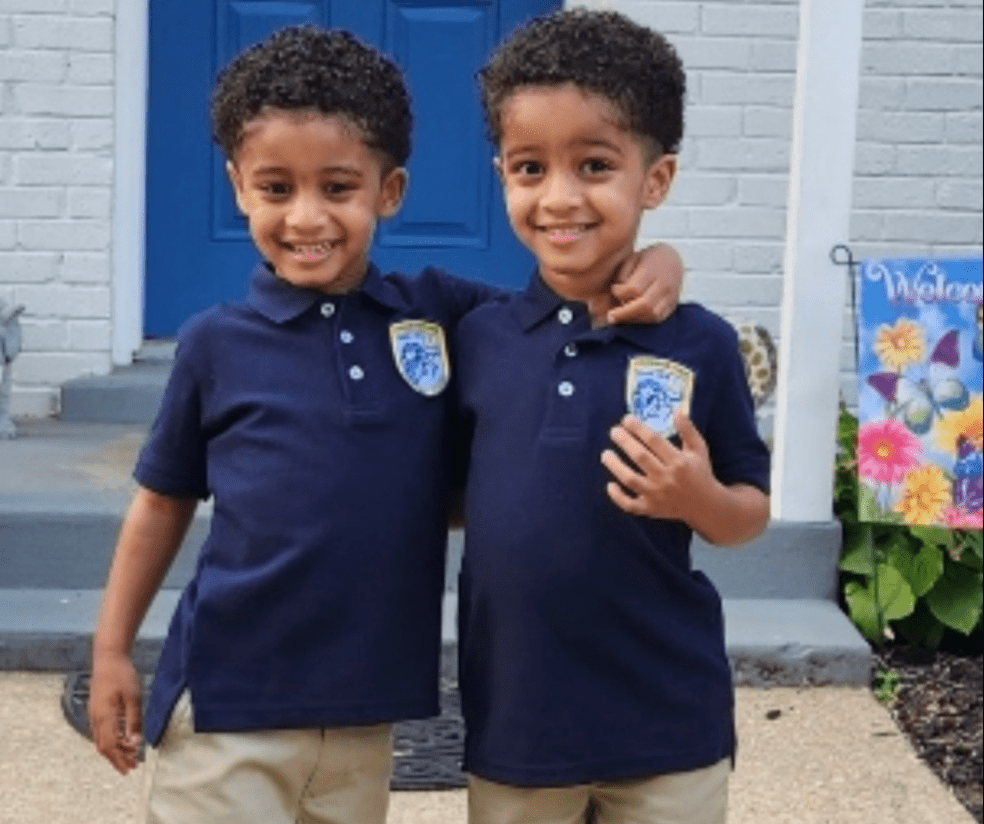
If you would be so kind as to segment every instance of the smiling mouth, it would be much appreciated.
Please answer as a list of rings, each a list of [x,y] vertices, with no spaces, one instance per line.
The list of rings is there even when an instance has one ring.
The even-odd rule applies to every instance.
[[[560,244],[574,242],[583,236],[590,229],[596,224],[577,224],[575,225],[553,226],[542,226],[538,227],[539,231],[544,233],[549,241]]]
[[[315,258],[322,257],[330,253],[334,247],[338,245],[339,241],[326,240],[316,243],[292,243],[283,241],[281,245],[286,249],[295,255],[302,258]]]

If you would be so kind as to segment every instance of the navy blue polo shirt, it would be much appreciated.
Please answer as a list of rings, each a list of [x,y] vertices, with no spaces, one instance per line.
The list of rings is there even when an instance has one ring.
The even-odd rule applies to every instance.
[[[693,769],[714,763],[733,753],[732,690],[719,595],[705,575],[690,566],[691,531],[683,522],[633,517],[615,506],[604,491],[610,476],[600,462],[601,451],[611,446],[609,430],[627,412],[626,383],[630,358],[648,355],[671,359],[695,372],[690,417],[707,441],[716,478],[727,484],[743,482],[768,490],[769,455],[757,432],[735,331],[724,320],[698,305],[684,304],[662,325],[591,328],[585,305],[563,302],[536,276],[525,293],[477,308],[459,326],[459,376],[463,410],[474,426],[466,503],[466,542],[459,593],[461,691],[467,729],[465,769],[487,779],[519,785],[546,786],[623,779]]]
[[[213,498],[215,513],[192,580],[181,596],[163,648],[148,706],[147,738],[158,742],[174,702],[186,686],[192,693],[196,730],[209,731],[369,724],[437,713],[449,474],[449,424],[455,407],[446,359],[453,328],[462,315],[493,290],[427,269],[417,277],[383,276],[372,266],[359,290],[337,297],[295,287],[260,266],[255,270],[246,302],[219,305],[191,320],[181,332],[172,373],[159,413],[134,472],[139,484],[169,496]]]

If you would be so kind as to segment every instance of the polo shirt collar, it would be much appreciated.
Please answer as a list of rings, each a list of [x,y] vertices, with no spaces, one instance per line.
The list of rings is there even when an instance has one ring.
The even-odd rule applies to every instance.
[[[538,271],[534,272],[525,291],[517,299],[516,310],[522,329],[528,331],[555,313],[561,305],[568,303],[578,306],[581,312],[587,312],[585,305],[566,301],[555,293],[543,280]],[[658,324],[623,324],[600,327],[587,332],[584,336],[603,342],[608,342],[616,338],[620,338],[642,348],[651,347],[655,342],[665,340],[672,341],[676,333],[678,313],[674,312],[670,317]]]
[[[275,323],[285,323],[298,317],[314,305],[332,297],[338,299],[345,295],[329,296],[317,290],[298,287],[277,277],[266,262],[257,265],[252,271],[247,303],[254,309]],[[364,280],[357,290],[386,309],[396,311],[403,303],[399,291],[382,277],[377,268],[370,263]]]

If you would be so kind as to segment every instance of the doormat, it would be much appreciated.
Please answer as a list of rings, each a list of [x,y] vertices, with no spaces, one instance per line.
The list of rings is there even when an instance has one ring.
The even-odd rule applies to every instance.
[[[437,790],[463,788],[468,781],[461,769],[464,735],[464,730],[457,687],[454,682],[446,681],[442,683],[440,696],[441,714],[435,718],[399,722],[394,725],[394,755],[391,787],[395,790]],[[66,676],[61,701],[62,711],[67,722],[81,735],[90,740],[92,736],[87,713],[90,674],[86,672],[73,672]],[[149,690],[151,678],[148,674],[143,679],[143,694]]]

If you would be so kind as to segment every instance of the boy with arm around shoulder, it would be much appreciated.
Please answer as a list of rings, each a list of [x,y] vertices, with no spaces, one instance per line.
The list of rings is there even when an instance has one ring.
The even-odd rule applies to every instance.
[[[139,488],[123,523],[94,640],[90,714],[97,749],[122,773],[135,767],[141,731],[139,685],[128,655],[137,629],[181,543],[199,499],[213,498],[210,534],[172,620],[148,701],[146,736],[153,747],[147,820],[175,824],[314,822],[382,824],[386,816],[393,721],[436,714],[450,465],[449,434],[455,409],[448,358],[459,318],[495,291],[427,269],[418,276],[382,275],[367,259],[376,223],[397,211],[406,185],[411,116],[404,80],[392,63],[345,32],[299,27],[282,30],[236,58],[221,72],[213,99],[213,135],[225,153],[235,195],[264,263],[255,268],[246,300],[213,307],[184,326],[162,407],[135,469]]]
[[[538,268],[525,293],[475,309],[459,326],[460,389],[464,413],[472,418],[473,436],[465,510],[465,549],[459,591],[459,653],[471,824],[583,824],[592,813],[599,824],[717,824],[725,818],[727,774],[734,751],[732,691],[719,595],[704,574],[691,568],[689,546],[693,530],[715,544],[743,543],[761,532],[768,522],[768,453],[759,436],[735,333],[721,317],[688,303],[658,327],[606,325],[609,283],[620,262],[632,249],[643,210],[658,207],[671,187],[682,130],[685,75],[666,39],[612,12],[559,11],[535,21],[509,39],[479,73],[512,228],[537,257]]]

